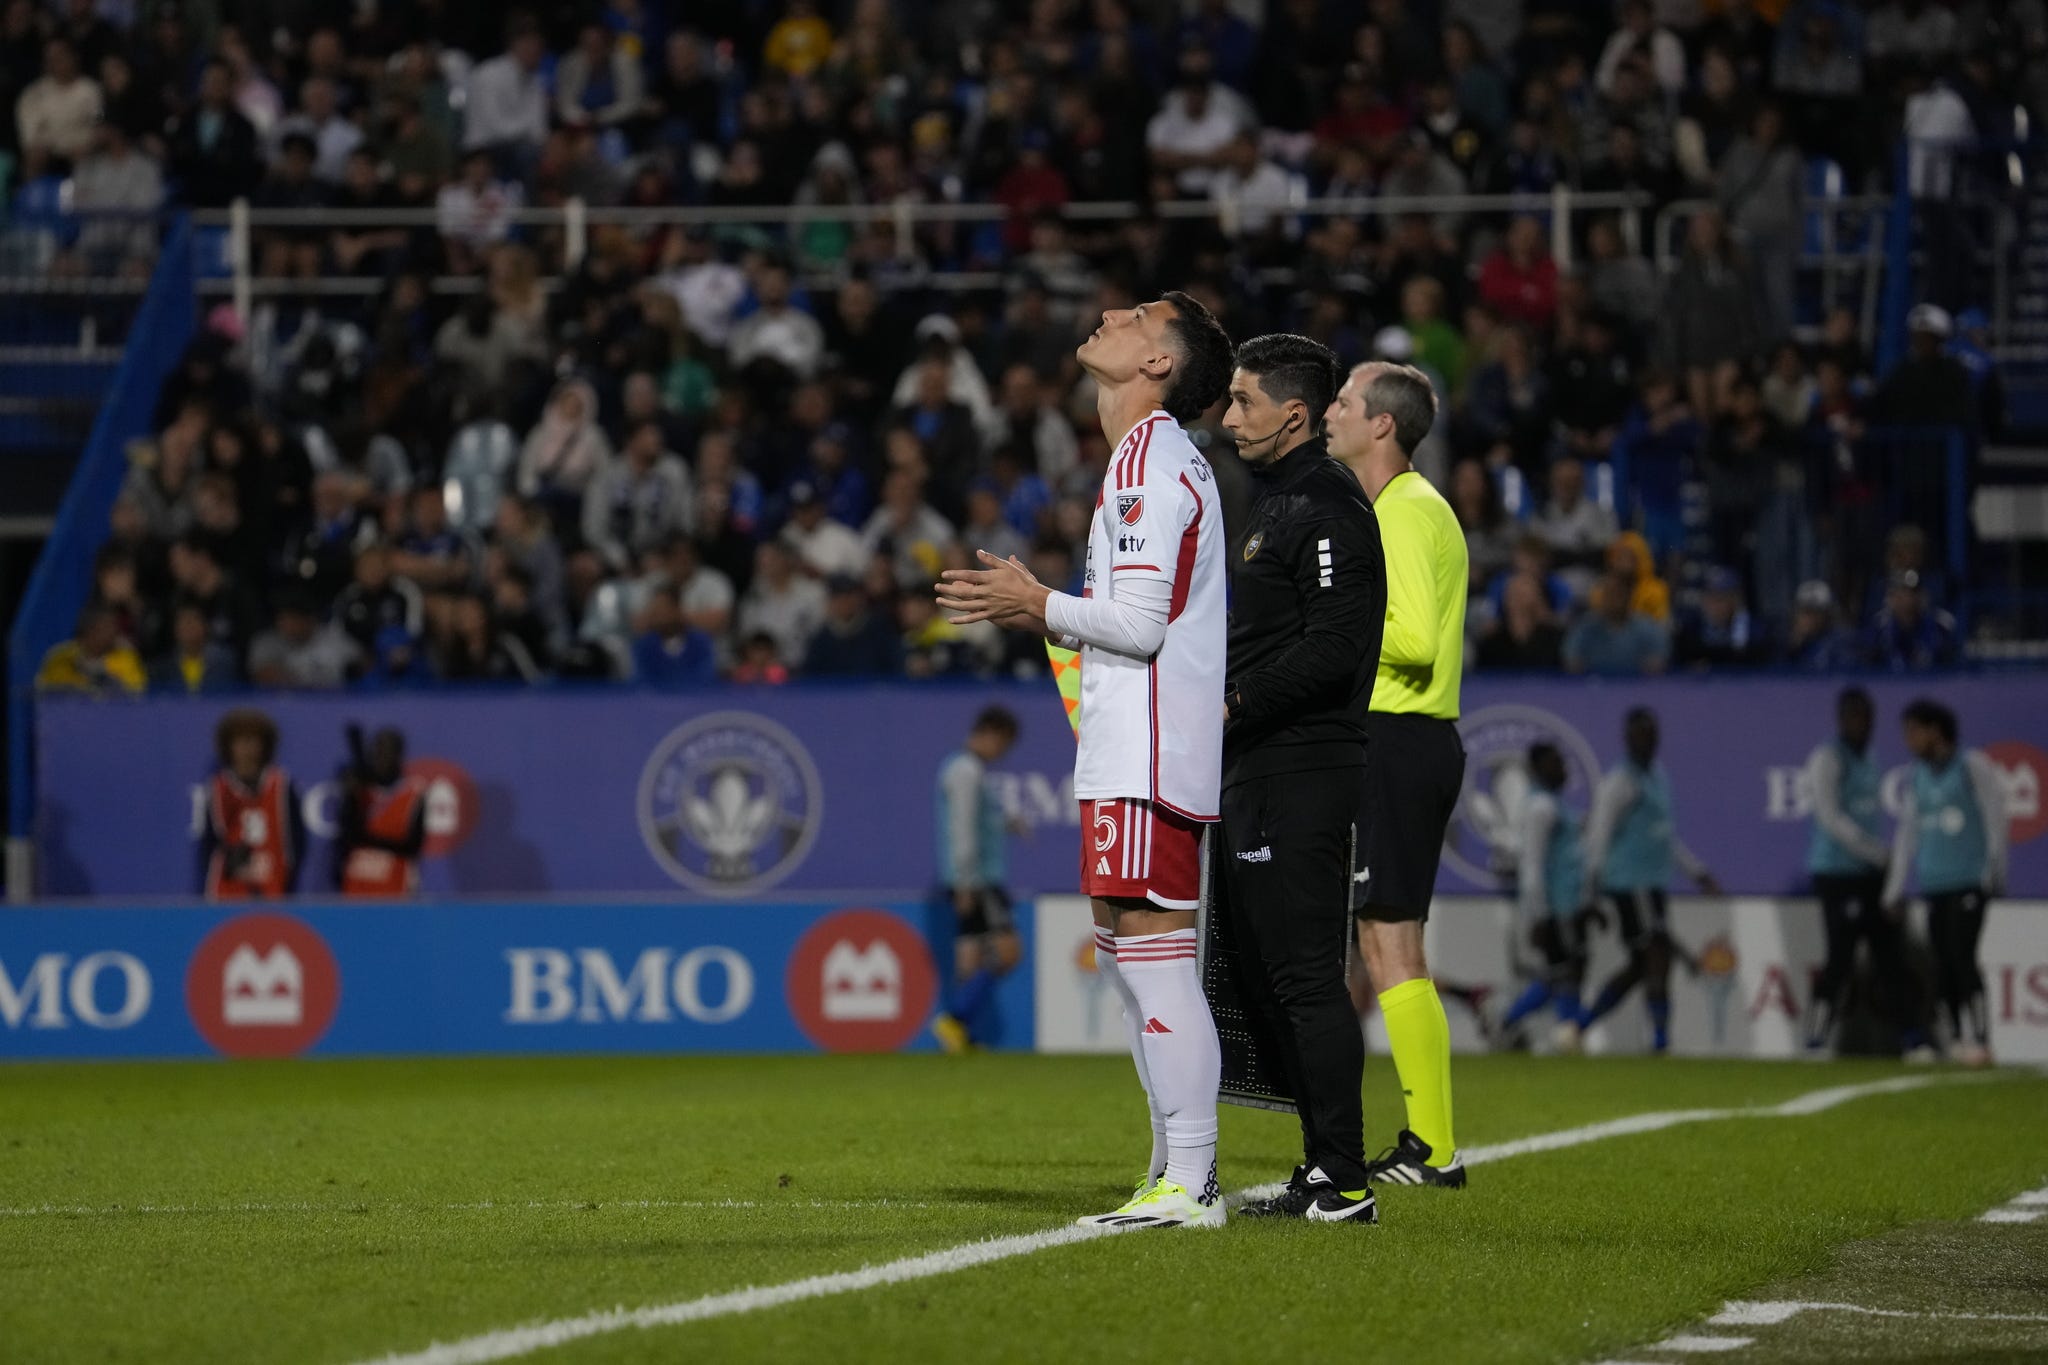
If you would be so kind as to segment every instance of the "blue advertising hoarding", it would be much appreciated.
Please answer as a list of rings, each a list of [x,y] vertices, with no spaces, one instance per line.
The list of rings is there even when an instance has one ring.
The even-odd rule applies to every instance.
[[[326,892],[345,725],[396,726],[408,736],[414,769],[429,781],[428,894],[664,895],[697,901],[922,896],[933,880],[933,775],[984,705],[1001,702],[1021,715],[1024,734],[994,776],[1021,834],[1011,845],[1012,884],[1022,892],[1073,890],[1077,880],[1079,814],[1071,795],[1072,738],[1050,686],[872,686],[718,690],[680,696],[618,691],[288,695],[250,699],[276,720],[313,843],[300,892]],[[1519,801],[1527,745],[1548,738],[1564,752],[1571,775],[1566,799],[1583,809],[1599,770],[1619,759],[1622,715],[1636,703],[1659,711],[1681,834],[1735,893],[1780,894],[1803,886],[1811,800],[1799,777],[1809,750],[1830,733],[1837,680],[1776,678],[1612,683],[1566,679],[1475,681],[1464,689],[1467,789],[1448,841],[1439,888],[1446,892],[1494,889],[1498,841]],[[39,705],[36,840],[38,892],[48,897],[192,895],[198,883],[194,838],[216,721],[235,702],[209,699],[106,701],[53,697]],[[1895,716],[1911,697],[1934,694],[1959,711],[1965,744],[1986,748],[2005,774],[2013,816],[2012,891],[2048,896],[2048,818],[2040,791],[2048,775],[2048,716],[2039,679],[2020,675],[1873,680],[1887,808],[1897,810],[1905,759]]]
[[[894,1051],[932,1049],[928,1025],[943,996],[950,907],[827,903],[675,907],[610,903],[353,905],[330,903],[209,908],[29,909],[0,911],[0,1058],[357,1055],[426,1053]],[[984,1042],[1029,1049],[1035,1037],[1029,963],[997,988]],[[1032,908],[1017,909],[1023,943],[1032,942]]]

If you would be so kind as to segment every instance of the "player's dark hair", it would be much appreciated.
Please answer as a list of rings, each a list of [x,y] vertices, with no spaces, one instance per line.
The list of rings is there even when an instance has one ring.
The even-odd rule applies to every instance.
[[[229,767],[233,742],[241,736],[250,735],[258,740],[262,749],[262,762],[267,767],[274,758],[278,747],[279,733],[275,722],[264,712],[251,708],[237,708],[224,714],[215,728],[215,755],[222,767]]]
[[[1851,685],[1842,689],[1837,698],[1837,711],[1856,705],[1867,712],[1874,710],[1873,700],[1869,692],[1861,686]]]
[[[1178,352],[1163,398],[1163,407],[1175,421],[1184,423],[1196,420],[1226,393],[1234,362],[1234,349],[1229,336],[1215,316],[1200,302],[1182,291],[1167,291],[1160,298],[1173,306],[1176,315],[1167,323],[1167,332]]]
[[[1018,735],[1020,727],[1015,714],[1006,707],[992,705],[981,711],[973,724],[973,730],[979,732],[989,732],[1013,739]]]
[[[1389,362],[1372,362],[1366,368],[1361,394],[1367,415],[1388,414],[1394,419],[1396,441],[1403,453],[1410,456],[1427,436],[1436,419],[1438,404],[1434,388],[1427,376],[1414,366]]]
[[[1955,745],[1959,732],[1957,718],[1952,709],[1932,699],[1923,697],[1913,701],[1904,709],[1903,717],[1906,722],[1925,726],[1936,731],[1947,745]]]
[[[1542,771],[1546,765],[1556,764],[1561,772],[1563,761],[1561,752],[1556,745],[1547,741],[1539,741],[1532,744],[1527,752],[1527,763],[1532,773]]]
[[[1308,409],[1308,432],[1320,431],[1325,414],[1341,382],[1341,363],[1333,350],[1306,336],[1294,334],[1267,334],[1249,340],[1235,352],[1235,367],[1256,378],[1261,390],[1277,404],[1301,401]]]
[[[1657,724],[1657,716],[1653,709],[1647,706],[1634,706],[1627,711],[1624,718],[1625,725],[1632,726],[1638,723],[1647,723],[1653,725]]]

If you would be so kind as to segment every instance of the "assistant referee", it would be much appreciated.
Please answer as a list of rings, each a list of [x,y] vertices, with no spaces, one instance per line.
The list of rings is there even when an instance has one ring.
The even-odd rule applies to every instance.
[[[1377,675],[1365,719],[1367,742],[1352,897],[1361,956],[1373,981],[1406,1105],[1407,1124],[1388,1153],[1370,1165],[1375,1182],[1461,1187],[1467,1179],[1453,1139],[1449,1028],[1425,960],[1423,935],[1444,840],[1463,782],[1465,755],[1458,728],[1468,570],[1466,538],[1448,501],[1412,466],[1412,454],[1434,423],[1438,405],[1429,379],[1412,366],[1370,361],[1352,370],[1326,417],[1329,449],[1357,477],[1377,517],[1386,565],[1386,611]]]
[[[1319,428],[1342,371],[1334,352],[1307,337],[1268,334],[1239,347],[1223,426],[1253,474],[1257,495],[1235,547],[1229,625],[1219,851],[1211,918],[1249,951],[1233,951],[1240,991],[1264,1022],[1302,1123],[1304,1158],[1282,1195],[1242,1207],[1241,1214],[1364,1224],[1377,1219],[1366,1175],[1362,1114],[1363,1040],[1343,976],[1350,925],[1348,852],[1364,754],[1364,715],[1378,658],[1385,597],[1384,567],[1373,515],[1354,479],[1327,453]]]

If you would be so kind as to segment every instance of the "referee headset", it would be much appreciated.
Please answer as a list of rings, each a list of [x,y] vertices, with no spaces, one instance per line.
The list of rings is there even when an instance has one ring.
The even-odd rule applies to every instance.
[[[1290,414],[1282,424],[1263,437],[1253,438],[1248,441],[1240,440],[1238,444],[1241,452],[1254,451],[1257,446],[1268,446],[1269,454],[1280,439],[1303,424],[1308,419],[1305,403],[1301,411]],[[1296,403],[1301,400],[1289,400]]]

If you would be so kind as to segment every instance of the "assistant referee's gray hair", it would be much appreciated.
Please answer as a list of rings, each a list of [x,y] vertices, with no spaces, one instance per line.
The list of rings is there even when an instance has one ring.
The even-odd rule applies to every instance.
[[[1394,419],[1396,441],[1403,453],[1410,456],[1430,432],[1438,412],[1438,399],[1429,378],[1415,366],[1386,361],[1368,361],[1357,367],[1356,373],[1362,377],[1361,398],[1368,416],[1386,413]]]

